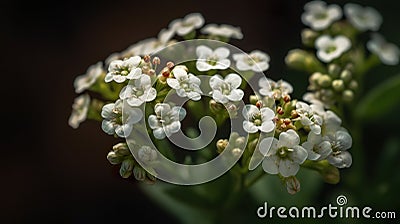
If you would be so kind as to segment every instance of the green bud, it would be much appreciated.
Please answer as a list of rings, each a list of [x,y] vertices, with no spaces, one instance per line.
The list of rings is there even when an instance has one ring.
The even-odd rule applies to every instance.
[[[130,151],[126,143],[119,143],[113,146],[113,151],[114,151],[116,155],[121,156],[119,157],[131,155]]]
[[[133,172],[135,179],[137,179],[139,181],[144,181],[146,178],[146,172],[142,167],[138,166],[134,166],[133,171]]]
[[[108,153],[107,158],[110,163],[114,165],[119,164],[122,162],[122,157],[117,155],[115,152],[112,151]]]
[[[354,64],[350,63],[348,63],[345,67],[345,69],[350,71],[351,72],[355,71],[354,70]]]
[[[326,75],[321,75],[318,80],[317,82],[319,83],[317,84],[323,88],[327,88],[331,86],[331,81],[332,81],[330,76]]]
[[[301,35],[302,42],[305,46],[312,47],[314,46],[315,39],[318,37],[318,33],[310,29],[307,28],[302,30]]]
[[[350,71],[346,69],[342,71],[340,75],[340,77],[345,83],[349,83],[351,81],[352,77],[352,75]]]
[[[330,74],[332,78],[336,78],[338,77],[341,70],[340,66],[336,64],[329,64],[328,69],[329,76]]]
[[[323,66],[317,59],[314,55],[309,52],[299,49],[293,49],[295,50],[290,50],[285,58],[285,62],[287,66],[293,69],[309,72],[309,73],[317,71],[323,71],[325,70]]]
[[[352,90],[347,90],[349,89],[345,90],[344,90],[342,94],[342,97],[343,101],[347,102],[351,102],[354,98],[354,94]]]
[[[309,82],[314,85],[317,85],[318,83],[318,79],[323,75],[319,72],[316,72],[312,74],[309,78]]]
[[[235,141],[235,146],[240,147],[238,148],[243,148],[245,145],[246,144],[245,137],[238,137]]]
[[[300,182],[298,180],[295,176],[290,176],[292,177],[285,178],[286,185],[288,193],[293,195],[294,194],[300,191]]]
[[[356,80],[352,80],[349,84],[349,88],[354,91],[358,89],[358,82]]]
[[[258,101],[258,97],[255,95],[250,95],[249,99],[250,103],[251,104],[255,105],[257,102]]]
[[[132,173],[133,168],[134,170],[134,161],[131,159],[127,159],[123,161],[120,168],[119,172],[121,177],[126,178],[128,178]]]
[[[242,154],[242,150],[239,148],[233,148],[231,152],[234,157],[238,157]]]
[[[334,90],[339,92],[343,91],[345,87],[344,84],[343,80],[339,79],[335,80],[332,81],[332,86]]]
[[[337,184],[340,180],[340,174],[339,169],[331,165],[326,165],[321,171],[320,169],[320,174],[321,174],[325,182],[331,184]]]

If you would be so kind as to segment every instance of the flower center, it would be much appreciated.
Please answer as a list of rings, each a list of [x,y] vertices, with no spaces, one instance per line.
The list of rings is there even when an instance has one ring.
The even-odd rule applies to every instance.
[[[215,56],[210,56],[208,57],[206,62],[211,65],[214,66],[217,64],[219,58]]]
[[[328,46],[325,50],[326,54],[327,52],[328,54],[333,52],[336,51],[337,47],[335,45],[332,45]]]
[[[231,91],[231,88],[229,84],[225,83],[223,84],[222,84],[220,88],[221,88],[221,91],[223,95],[229,95]]]
[[[293,149],[289,149],[288,147],[282,147],[278,149],[277,152],[277,156],[279,156],[281,158],[286,158],[289,154],[289,153],[293,151]]]
[[[120,75],[121,75],[125,76],[129,74],[128,68],[127,70],[126,68],[120,71]]]
[[[320,13],[315,13],[314,16],[315,19],[320,20],[326,19],[328,17],[327,13],[323,12],[318,12]]]

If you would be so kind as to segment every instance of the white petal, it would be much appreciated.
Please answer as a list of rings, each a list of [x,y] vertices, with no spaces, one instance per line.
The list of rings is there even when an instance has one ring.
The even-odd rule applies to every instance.
[[[201,95],[199,93],[195,92],[191,91],[193,92],[189,92],[188,95],[189,98],[195,101],[197,101],[201,99]]]
[[[212,89],[217,89],[222,85],[225,83],[221,76],[219,75],[215,75],[211,77],[209,81],[209,84]]]
[[[118,83],[124,83],[122,82],[126,81],[126,76],[116,75],[113,76],[114,81],[116,81]]]
[[[258,130],[257,126],[253,125],[255,124],[249,121],[243,121],[243,128],[246,132],[250,133],[254,133],[258,132]]]
[[[300,143],[300,139],[298,135],[293,129],[289,129],[288,131],[284,132],[282,132],[279,136],[278,148],[282,147],[286,147],[291,148],[299,144]]]
[[[196,66],[197,70],[202,71],[207,71],[214,68],[212,67],[214,66],[212,66],[206,62],[206,61],[202,59],[198,59],[196,63]]]
[[[218,90],[214,90],[212,96],[215,101],[223,104],[229,102],[228,98],[227,98],[221,93],[222,92]]]
[[[161,128],[159,127],[161,127],[156,115],[150,115],[148,118],[148,123],[151,129]]]
[[[141,105],[145,102],[139,98],[135,97],[137,96],[133,96],[127,99],[127,103],[131,106],[136,107]]]
[[[270,108],[266,107],[262,108],[260,110],[262,118],[262,121],[268,121],[272,120],[275,116],[275,113]]]
[[[243,96],[244,96],[244,92],[240,89],[235,89],[231,91],[229,95],[225,96],[231,101],[236,102],[242,100]]]
[[[115,116],[113,112],[113,110],[115,105],[114,103],[111,103],[104,105],[102,108],[101,116],[106,119],[111,119]]]
[[[150,102],[154,100],[156,98],[157,94],[157,92],[155,88],[151,88],[149,89],[145,92],[146,100],[145,100],[146,102]]]
[[[113,79],[113,75],[111,73],[107,73],[105,77],[105,82],[107,82],[107,83],[112,81]]]
[[[281,159],[279,165],[279,173],[284,177],[295,176],[297,173],[300,167],[298,166],[300,165],[295,162],[294,162],[289,159]]]
[[[228,57],[230,53],[229,49],[225,47],[218,47],[220,48],[216,48],[213,53],[220,59],[223,59]]]
[[[222,70],[226,69],[230,66],[230,62],[231,63],[229,59],[224,59],[217,61],[217,64],[213,66],[212,65],[213,69],[217,69]]]
[[[348,132],[344,131],[337,131],[336,134],[336,142],[337,140],[340,144],[340,150],[346,150],[350,148],[351,148],[352,144],[352,139]]]
[[[247,71],[252,69],[252,66],[251,66],[247,63],[241,60],[240,60],[236,62],[236,66],[238,70],[243,71]]]
[[[143,112],[138,108],[129,108],[125,107],[126,109],[125,109],[124,113],[128,113],[129,114],[127,119],[125,123],[130,124],[135,124],[137,123],[141,120],[143,116]],[[127,108],[129,110],[127,111],[126,111]]]
[[[232,73],[228,74],[225,78],[224,81],[230,85],[232,89],[236,89],[237,88],[241,85],[242,81],[242,78],[238,75],[234,73]]]
[[[313,133],[317,134],[317,135],[321,133],[321,127],[319,125],[313,124],[309,126],[311,127],[310,128]]]
[[[175,121],[168,125],[164,126],[164,130],[167,137],[168,137],[174,133],[178,132],[179,131],[181,127],[181,123],[179,121]]]
[[[142,70],[139,68],[134,68],[134,69],[130,71],[130,73],[125,77],[128,79],[138,79],[142,77]],[[145,75],[144,77],[146,77]]]
[[[265,157],[262,163],[263,170],[268,173],[271,174],[278,174],[278,167],[276,163],[277,163],[277,157],[275,156],[271,156],[269,157]]]
[[[153,130],[153,134],[156,139],[164,139],[165,137],[166,136],[163,128],[158,128]]]
[[[115,126],[114,128],[114,123],[108,120],[103,120],[102,123],[102,130],[106,133],[110,135],[114,134]]]
[[[290,153],[289,157],[295,162],[299,164],[301,164],[307,159],[308,155],[307,151],[302,147],[297,145],[293,147],[294,151],[291,153]]]
[[[243,117],[247,120],[249,120],[253,115],[254,114],[260,112],[258,108],[254,105],[250,104],[246,104],[242,111],[242,113]]]
[[[259,144],[259,150],[261,154],[265,156],[267,155],[271,155],[273,154],[269,152],[276,150],[277,146],[277,144],[278,140],[272,137],[269,137],[262,139],[260,143]]]
[[[172,88],[174,89],[178,89],[180,88],[180,84],[179,81],[174,78],[167,78],[167,80],[166,80],[168,85]]]
[[[267,133],[273,131],[275,129],[275,125],[273,121],[267,121],[263,122],[260,129],[262,132],[266,132]]]
[[[201,45],[196,48],[196,53],[197,57],[202,58],[206,58],[212,54],[212,52],[211,48],[207,47],[208,46]]]
[[[188,74],[187,74],[186,70],[181,67],[178,66],[172,70],[172,72],[175,78],[179,80],[183,79],[187,79]]]

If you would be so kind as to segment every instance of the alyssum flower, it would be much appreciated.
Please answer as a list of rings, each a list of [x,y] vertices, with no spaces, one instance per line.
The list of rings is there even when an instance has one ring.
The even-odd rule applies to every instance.
[[[129,83],[127,86],[123,87],[119,95],[120,99],[128,101],[126,102],[131,106],[136,106],[136,107],[140,106],[144,103],[153,101],[156,97],[157,93],[156,89],[152,87],[151,78],[147,75],[142,75],[137,79],[132,82],[134,83]]]
[[[351,48],[351,44],[350,40],[346,37],[342,35],[337,36],[333,38],[327,35],[323,35],[319,37],[318,37],[315,42],[315,46],[317,50],[317,56],[321,61],[326,62],[330,62],[334,59],[338,58],[339,57],[345,52]]]
[[[209,24],[202,28],[201,31],[203,33],[208,34],[212,36],[216,36],[228,38],[242,39],[243,37],[243,35],[240,28],[225,24],[218,25],[216,24]]]
[[[377,33],[374,33],[371,40],[367,42],[367,46],[368,50],[377,55],[383,64],[390,65],[397,65],[399,61],[400,50],[395,44],[389,43],[385,40],[383,36]]]
[[[217,69],[222,70],[227,69],[230,65],[230,61],[228,57],[230,53],[229,49],[225,47],[219,47],[214,50],[206,46],[202,45],[201,45],[196,48],[196,54],[198,58],[196,62],[196,68],[200,71],[207,71],[213,69]]]
[[[68,121],[68,123],[71,127],[75,129],[79,127],[80,123],[84,121],[86,119],[90,103],[90,97],[88,94],[84,94],[75,98],[74,103],[72,106],[73,109]]]
[[[103,73],[105,73],[104,69],[103,71],[103,66],[102,62],[99,62],[94,65],[90,66],[87,70],[86,74],[76,77],[74,81],[75,92],[78,93],[80,93],[90,88]]]
[[[293,87],[287,82],[283,80],[280,80],[276,82],[268,78],[260,78],[258,83],[260,88],[259,93],[264,96],[267,96],[271,98],[278,99],[282,98],[285,95],[291,94],[293,91]]]
[[[361,31],[366,31],[368,30],[375,31],[379,30],[383,20],[382,17],[378,11],[371,7],[363,7],[357,4],[351,3],[347,3],[344,7],[344,11],[347,18],[350,23],[356,28]]]
[[[236,62],[236,66],[238,70],[243,71],[247,71],[251,70],[255,72],[262,72],[268,70],[270,58],[268,54],[265,53],[258,50],[253,50],[249,55],[240,53],[236,54],[233,55],[233,58]]]
[[[169,24],[169,29],[174,30],[178,35],[183,36],[187,35],[188,34],[194,30],[203,26],[204,22],[204,19],[202,15],[198,13],[192,13],[187,15],[182,19],[177,19],[173,21]]]
[[[108,82],[114,81],[118,83],[121,83],[131,79],[137,79],[141,76],[142,72],[141,68],[138,67],[141,62],[141,57],[137,56],[135,56],[128,59],[122,60],[115,60],[110,63],[108,70],[108,72],[105,77],[105,81]]]
[[[259,131],[267,133],[273,131],[275,127],[273,120],[275,116],[275,113],[271,109],[267,107],[261,108],[260,109],[254,105],[246,105],[243,109],[242,114],[245,119],[245,121],[243,121],[243,128],[246,132],[251,133],[255,133]]]
[[[180,121],[183,120],[186,115],[186,111],[184,108],[177,106],[172,107],[166,103],[157,103],[154,108],[155,112],[155,115],[149,115],[148,121],[150,128],[153,129],[153,134],[156,139],[162,139],[170,136],[174,133],[178,132],[181,127]]]
[[[188,68],[181,66],[175,66],[175,67],[171,72],[171,74],[175,77],[173,78],[167,78],[166,82],[171,88],[175,89],[178,96],[183,97],[187,97],[190,99],[197,101],[201,99],[201,96],[202,92],[199,86],[200,86],[201,82],[199,78],[195,76],[191,73],[188,74],[186,70]]]
[[[242,80],[240,76],[234,73],[230,73],[232,74],[228,74],[225,78],[223,78],[219,75],[214,75],[214,76],[210,78],[209,82],[211,89],[212,87],[212,91],[211,93],[213,98],[216,102],[224,104],[230,102],[236,102],[242,100],[244,94],[243,90],[239,89],[238,89],[241,84]]]
[[[302,15],[301,17],[302,21],[304,24],[309,26],[313,29],[318,31],[321,30],[328,28],[334,21],[339,20],[342,16],[342,12],[341,8],[337,5],[333,4],[328,6],[325,2],[321,1],[312,1],[307,3],[304,7],[305,11]]]

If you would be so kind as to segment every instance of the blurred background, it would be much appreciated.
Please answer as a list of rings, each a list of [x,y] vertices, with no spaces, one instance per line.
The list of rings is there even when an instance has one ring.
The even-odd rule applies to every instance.
[[[73,130],[67,123],[74,97],[73,81],[76,76],[85,73],[88,66],[104,59],[114,52],[123,50],[130,45],[145,38],[153,37],[173,19],[182,17],[191,12],[201,12],[207,23],[225,23],[241,27],[244,37],[241,41],[233,40],[233,44],[245,51],[259,49],[271,55],[270,69],[265,74],[274,79],[282,78],[291,82],[295,88],[294,97],[298,98],[306,91],[307,75],[285,69],[284,58],[288,50],[301,47],[300,32],[303,27],[300,18],[305,1],[208,1],[178,1],[172,0],[163,2],[118,0],[110,1],[26,1],[16,0],[0,2],[0,37],[2,69],[2,124],[3,134],[1,142],[0,171],[1,182],[0,219],[2,223],[29,223],[34,222],[81,223],[129,221],[137,221],[141,217],[154,222],[174,223],[179,221],[144,194],[134,179],[124,180],[119,176],[117,167],[110,165],[106,158],[108,152],[117,141],[103,133],[99,123],[89,121],[82,124],[78,130]],[[322,183],[302,182],[302,192],[295,196],[286,195],[283,199],[260,194],[258,204],[267,201],[275,205],[297,204],[301,201],[317,206],[333,202],[338,194],[344,194],[356,204],[374,206],[380,210],[399,211],[400,207],[398,188],[400,184],[398,159],[400,155],[399,106],[380,119],[364,123],[361,128],[365,143],[364,158],[354,158],[355,169],[342,170],[342,182],[334,186]],[[382,13],[384,21],[380,31],[390,41],[400,45],[400,32],[398,27],[400,3],[387,0],[375,1],[352,1],[372,6]],[[399,66],[379,66],[368,74],[367,87],[376,85],[388,77],[398,73]],[[257,207],[247,206],[245,211],[254,218]],[[328,1],[343,6],[346,1]],[[255,187],[261,192],[264,188],[260,185]],[[277,186],[278,191],[286,191],[283,187]],[[356,164],[362,159],[363,166]]]

